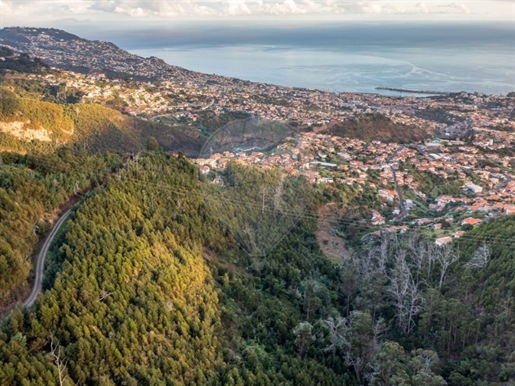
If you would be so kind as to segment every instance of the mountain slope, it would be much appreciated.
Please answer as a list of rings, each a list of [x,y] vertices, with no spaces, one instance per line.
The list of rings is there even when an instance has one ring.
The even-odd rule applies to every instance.
[[[154,136],[165,150],[176,151],[181,151],[187,154],[197,154],[203,142],[203,138],[191,128],[153,123],[132,117],[126,116],[115,110],[100,105],[90,104],[59,104],[24,98],[0,98],[0,151],[7,151],[24,152],[34,150],[49,151],[63,145],[74,145],[85,148],[90,152],[102,151],[133,152],[144,149],[149,138]]]
[[[179,67],[169,65],[155,57],[143,58],[121,49],[112,43],[101,41],[93,41],[87,40],[61,30],[50,28],[37,28],[7,27],[0,30],[0,44],[8,46],[18,53],[26,53],[40,58],[50,65],[60,68],[85,73],[93,71],[101,71],[113,76],[145,78],[145,79],[166,78],[172,77],[177,78],[185,78],[191,72]]]
[[[308,231],[302,227],[290,234],[270,259],[262,259],[262,280],[237,249],[231,250],[231,238],[223,233],[207,210],[200,191],[197,168],[184,158],[150,153],[142,156],[121,173],[121,178],[111,180],[96,194],[87,199],[67,223],[67,231],[53,260],[60,268],[52,273],[51,288],[40,295],[33,308],[29,310],[15,308],[8,321],[0,325],[0,384],[55,384],[65,377],[63,384],[70,384],[271,385],[345,385],[345,368],[325,359],[297,355],[292,329],[302,320],[303,304],[296,291],[310,273],[334,274],[331,265],[316,249],[316,242],[305,237]],[[323,305],[333,308],[334,299],[324,298]],[[287,289],[275,279],[292,281]],[[310,313],[323,312],[322,304]]]

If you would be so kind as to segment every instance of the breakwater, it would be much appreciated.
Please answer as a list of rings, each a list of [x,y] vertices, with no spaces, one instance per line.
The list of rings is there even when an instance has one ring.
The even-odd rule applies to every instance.
[[[410,93],[421,94],[446,95],[450,95],[452,93],[448,92],[437,91],[427,90],[421,90],[402,88],[395,88],[376,86],[378,87],[375,87],[376,90],[380,90],[393,91]]]

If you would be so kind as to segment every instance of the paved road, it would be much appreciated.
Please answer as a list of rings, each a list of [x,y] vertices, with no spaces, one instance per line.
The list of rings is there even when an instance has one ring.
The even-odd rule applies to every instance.
[[[46,256],[48,252],[50,246],[59,229],[69,216],[71,212],[71,208],[65,212],[57,222],[53,228],[51,232],[46,239],[37,257],[35,277],[34,286],[30,295],[23,303],[26,308],[31,307],[34,303],[38,295],[42,290],[42,285],[44,266]]]

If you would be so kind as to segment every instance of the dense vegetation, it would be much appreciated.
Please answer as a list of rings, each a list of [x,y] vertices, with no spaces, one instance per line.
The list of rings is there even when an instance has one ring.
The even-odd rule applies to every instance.
[[[4,60],[0,60],[0,74],[5,74],[7,70],[18,72],[43,73],[47,72],[49,68],[41,59],[37,58],[32,58],[26,54],[22,54],[16,57],[13,52],[8,48],[4,46],[0,46],[0,57],[4,57]]]
[[[149,138],[155,137],[164,149],[168,150],[181,151],[187,154],[198,154],[203,142],[203,136],[187,127],[173,126],[150,122],[126,116],[115,110],[95,104],[61,104],[25,98],[11,98],[0,98],[0,150],[21,152],[28,151],[48,152],[66,144],[85,149],[90,153],[109,151],[120,152],[132,152],[144,149]],[[25,132],[32,130],[49,137],[40,139],[24,138],[8,127],[13,123],[19,123]]]
[[[62,149],[51,155],[28,155],[22,156],[10,153],[0,153],[0,224],[0,307],[4,306],[24,291],[31,266],[30,258],[38,240],[49,228],[50,215],[73,195],[82,191],[99,182],[112,170],[120,165],[120,157],[112,154],[88,156],[84,154],[75,154],[68,149]]]
[[[336,384],[342,377],[313,358],[298,355],[293,328],[307,315],[312,320],[336,299],[328,297],[321,303],[306,306],[304,298],[315,299],[308,277],[319,275],[335,275],[332,266],[318,251],[307,223],[290,233],[283,246],[256,266],[255,277],[246,271],[250,257],[238,249],[229,247],[234,243],[229,235],[223,237],[205,207],[198,186],[197,169],[185,160],[163,155],[152,155],[130,165],[121,180],[113,179],[100,191],[84,203],[70,222],[56,260],[62,261],[62,270],[56,277],[53,287],[39,298],[35,308],[29,311],[14,310],[2,330],[0,380],[2,384],[30,383],[35,384],[56,383],[61,379],[63,383],[128,384],[305,384]],[[318,279],[332,287],[330,279]],[[218,302],[216,286],[222,291]],[[206,264],[203,254],[208,258],[211,271]],[[285,299],[277,303],[279,293]]]
[[[394,123],[391,119],[381,114],[375,113],[373,114],[365,114],[357,118],[351,118],[342,122],[333,122],[326,127],[323,132],[332,135],[343,137],[357,138],[363,140],[377,140],[385,142],[411,143],[420,141],[429,138],[432,134],[426,129],[416,126]]]
[[[135,162],[82,204],[68,224],[60,245],[52,259],[49,288],[30,311],[16,308],[2,326],[0,337],[0,384],[86,383],[91,384],[157,384],[334,385],[481,385],[510,383],[515,375],[515,360],[512,355],[514,323],[512,254],[507,246],[514,242],[515,217],[503,217],[474,229],[459,244],[459,249],[439,248],[413,233],[403,237],[384,236],[363,241],[352,258],[336,266],[322,254],[314,236],[316,221],[310,214],[325,197],[312,193],[301,180],[283,180],[276,171],[265,172],[235,164],[229,165],[220,186],[205,180],[185,158],[150,152]],[[265,237],[284,228],[283,236],[272,240]],[[246,239],[240,229],[249,229]],[[216,210],[221,205],[227,214]]]

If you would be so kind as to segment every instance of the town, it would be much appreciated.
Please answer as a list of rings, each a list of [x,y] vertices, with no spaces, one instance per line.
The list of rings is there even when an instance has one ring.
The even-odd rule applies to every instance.
[[[122,50],[110,43],[88,41],[58,30],[46,29],[21,29],[29,43],[22,44],[0,35],[0,43],[17,53],[26,52],[62,69],[46,74],[27,74],[27,80],[42,83],[59,90],[64,95],[75,95],[78,103],[100,103],[145,120],[187,125],[216,139],[216,128],[206,128],[202,122],[206,115],[221,117],[236,113],[259,117],[267,122],[278,122],[296,129],[272,147],[246,149],[236,146],[200,154],[196,161],[204,174],[213,176],[231,161],[267,168],[278,167],[291,176],[303,176],[312,184],[345,185],[357,190],[372,190],[383,203],[381,210],[373,210],[369,223],[373,231],[404,231],[416,227],[430,229],[438,244],[447,244],[490,216],[515,213],[515,183],[513,179],[514,167],[515,93],[503,96],[461,92],[429,97],[387,96],[375,94],[341,93],[285,87],[193,72],[168,64],[157,58],[142,58]],[[425,138],[405,142],[331,134],[327,129],[334,125],[345,126],[348,122],[369,115],[378,116],[408,131],[417,129]],[[428,185],[424,180],[435,180],[436,189]]]
[[[423,144],[408,146],[377,141],[366,142],[358,139],[344,138],[309,132],[286,138],[285,142],[269,153],[257,151],[215,153],[208,158],[196,160],[204,174],[209,174],[211,170],[223,170],[230,160],[265,168],[278,167],[293,177],[302,175],[312,184],[345,184],[361,190],[372,188],[384,203],[385,210],[382,214],[374,210],[368,224],[383,231],[404,231],[420,226],[436,230],[437,242],[443,245],[463,235],[465,230],[479,224],[486,218],[500,214],[515,214],[515,186],[512,170],[513,156],[499,156],[494,150],[512,146],[513,134],[499,132],[494,135],[490,132],[482,132],[471,142],[434,140]],[[418,174],[433,175],[449,181],[456,186],[455,193],[436,195],[426,192],[414,178],[413,171]],[[400,186],[407,199],[405,203],[409,216],[402,218],[398,194],[394,188],[394,169]]]

